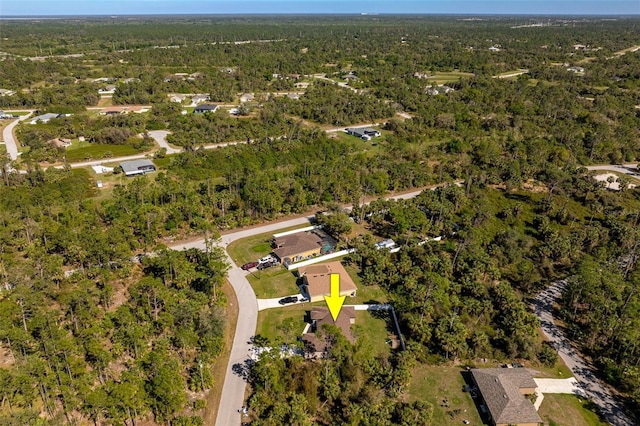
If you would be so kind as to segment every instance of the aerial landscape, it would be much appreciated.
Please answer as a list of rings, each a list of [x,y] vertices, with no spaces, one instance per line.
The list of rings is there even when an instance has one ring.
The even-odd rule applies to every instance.
[[[462,2],[209,1],[51,2],[25,0],[0,7],[0,425],[173,425],[493,425],[631,426],[640,424],[640,10],[636,2]]]

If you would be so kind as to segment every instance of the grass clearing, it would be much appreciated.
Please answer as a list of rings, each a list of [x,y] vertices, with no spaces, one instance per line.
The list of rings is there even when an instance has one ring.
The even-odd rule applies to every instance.
[[[434,73],[426,79],[437,84],[443,84],[452,82],[456,82],[463,78],[470,78],[474,77],[474,74],[465,72],[457,71],[450,72],[438,72]]]
[[[247,278],[255,292],[257,298],[272,298],[286,296],[300,292],[296,284],[297,278],[292,272],[281,266],[277,266],[260,271],[254,270],[247,276]]]
[[[421,364],[411,370],[411,381],[409,385],[407,397],[410,402],[420,400],[433,405],[433,416],[432,425],[462,425],[464,420],[468,420],[471,425],[481,425],[482,423],[474,402],[470,394],[462,391],[465,382],[461,374],[462,368],[450,365],[431,365]],[[447,400],[448,407],[444,406]]]
[[[352,332],[357,339],[361,338],[371,343],[375,353],[388,355],[391,351],[390,341],[389,339],[392,327],[392,321],[390,317],[390,312],[386,311],[371,312],[365,311],[356,311],[356,318],[355,323],[352,327]]]
[[[545,394],[544,399],[539,410],[539,414],[545,423],[545,425],[554,426],[605,426],[607,423],[602,422],[597,414],[593,411],[591,403],[574,395],[566,394]]]
[[[259,312],[257,321],[256,334],[268,338],[271,342],[278,343],[295,343],[305,328],[305,312],[311,310],[313,305],[324,305],[324,302],[318,302],[315,304],[303,303],[299,303],[283,307],[264,310]]]
[[[80,147],[66,151],[66,158],[67,162],[78,162],[86,160],[107,159],[114,157],[133,155],[142,153],[143,151],[138,150],[128,145],[90,145],[88,146]]]

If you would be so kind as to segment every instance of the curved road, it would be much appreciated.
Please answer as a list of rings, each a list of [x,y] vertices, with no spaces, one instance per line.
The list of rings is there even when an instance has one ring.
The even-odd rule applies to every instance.
[[[557,350],[561,358],[570,369],[591,401],[597,406],[604,419],[613,426],[631,426],[635,424],[626,414],[622,405],[607,387],[603,385],[593,372],[593,367],[584,360],[573,348],[554,322],[552,313],[554,303],[560,296],[567,282],[563,280],[554,284],[541,293],[535,298],[534,305],[535,313],[540,322],[543,333]]]
[[[236,373],[238,366],[245,366],[248,360],[252,350],[251,340],[255,333],[257,323],[258,303],[254,291],[245,276],[249,273],[239,268],[227,253],[227,258],[231,268],[228,273],[228,279],[237,295],[239,313],[236,329],[227,369],[224,380],[222,393],[218,409],[216,425],[221,426],[241,425],[241,416],[238,410],[243,405],[246,385],[246,378]],[[314,216],[292,219],[287,221],[273,223],[258,227],[238,231],[223,235],[217,246],[224,247],[234,241],[258,234],[272,232],[282,228],[306,224]],[[205,249],[204,239],[192,242],[174,245],[169,248],[181,250],[192,248]]]
[[[32,112],[29,113],[20,117],[8,125],[3,129],[3,139],[5,143],[7,152],[9,156],[12,161],[16,161],[18,157],[18,150],[17,143],[13,134],[13,130],[18,123],[26,119],[30,116]]]
[[[315,216],[306,216],[236,231],[222,235],[221,239],[215,244],[224,249],[231,267],[228,273],[228,279],[237,295],[239,314],[232,347],[225,377],[217,415],[216,426],[229,426],[241,424],[241,416],[238,410],[243,405],[247,379],[238,373],[238,367],[246,366],[253,348],[251,342],[256,330],[258,310],[258,301],[252,288],[246,277],[249,272],[244,271],[236,265],[226,251],[226,246],[231,242],[258,234],[269,233],[284,228],[308,224]],[[175,250],[185,250],[191,248],[206,249],[204,238],[189,242],[172,244],[168,247]],[[385,198],[394,200],[414,198],[424,190],[415,191],[397,194]],[[439,185],[430,189],[436,189]]]

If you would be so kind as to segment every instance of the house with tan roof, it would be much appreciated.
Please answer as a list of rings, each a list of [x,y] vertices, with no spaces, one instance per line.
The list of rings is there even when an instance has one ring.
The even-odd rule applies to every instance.
[[[302,339],[304,346],[305,357],[315,359],[323,358],[327,354],[331,347],[332,341],[327,338],[326,334],[323,330],[322,326],[326,324],[334,325],[340,329],[349,342],[354,343],[356,339],[351,332],[351,325],[355,323],[355,308],[352,306],[344,306],[341,310],[335,322],[328,308],[324,307],[314,307],[310,314],[310,324],[309,331],[303,334]]]
[[[472,369],[471,374],[490,417],[490,424],[496,426],[538,426],[543,423],[534,406],[526,396],[534,394],[537,386],[533,378],[526,368],[489,368],[487,369]]]
[[[340,274],[340,296],[346,296],[355,297],[357,292],[357,286],[339,261],[335,261],[327,263],[317,264],[304,267],[298,269],[298,274],[302,281],[301,290],[303,295],[309,298],[311,302],[321,301],[324,300],[324,295],[330,295],[331,291],[331,283],[330,274]]]
[[[331,251],[335,246],[335,242],[327,235],[318,229],[306,232],[298,232],[274,238],[272,245],[274,254],[279,258],[280,262],[286,265]]]

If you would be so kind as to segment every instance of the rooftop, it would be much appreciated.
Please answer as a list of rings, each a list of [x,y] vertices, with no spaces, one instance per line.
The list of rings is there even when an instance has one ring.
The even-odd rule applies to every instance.
[[[312,265],[298,269],[299,277],[304,277],[308,288],[309,296],[313,298],[314,296],[329,295],[331,290],[330,277],[331,274],[340,274],[340,293],[351,293],[358,288],[347,272],[339,261]]]
[[[276,248],[273,251],[281,260],[290,257],[316,249],[321,249],[326,244],[325,239],[319,232],[301,232],[287,235],[275,239],[274,244]]]
[[[486,369],[472,369],[471,373],[485,402],[494,422],[500,424],[543,423],[531,401],[524,397],[523,390],[535,389],[537,385],[528,370],[524,368],[507,369],[503,368],[490,368]]]

